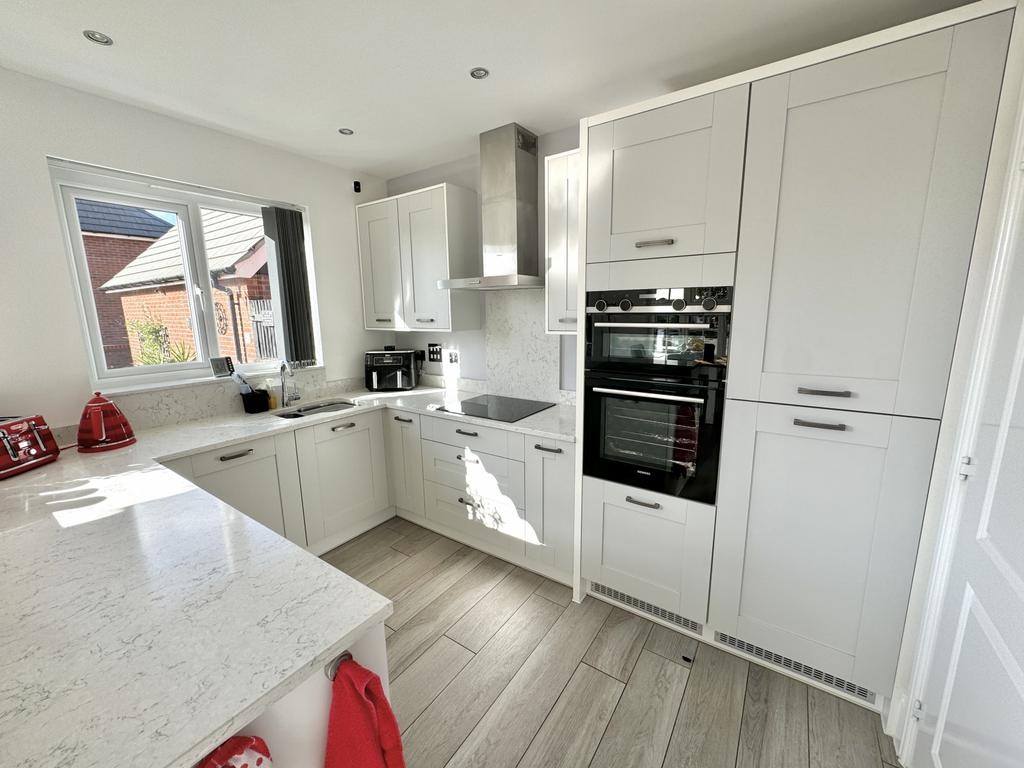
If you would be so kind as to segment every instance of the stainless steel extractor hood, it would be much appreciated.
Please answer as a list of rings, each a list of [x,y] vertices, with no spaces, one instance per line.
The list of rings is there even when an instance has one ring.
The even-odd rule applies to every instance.
[[[538,250],[538,184],[537,135],[514,123],[480,134],[480,185],[482,252],[482,275],[437,281],[439,288],[489,290],[544,287]]]

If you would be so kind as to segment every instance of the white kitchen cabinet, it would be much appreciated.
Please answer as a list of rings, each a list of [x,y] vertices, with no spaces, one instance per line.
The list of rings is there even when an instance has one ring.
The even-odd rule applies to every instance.
[[[1007,11],[753,83],[736,280],[737,303],[730,355],[729,394],[735,398],[936,418],[941,414],[982,191],[1012,16]]]
[[[199,487],[279,534],[302,546],[307,544],[303,516],[303,501],[300,489],[295,444],[292,433],[288,433],[234,444],[224,448],[196,453],[190,457],[191,474],[186,476]],[[180,473],[184,459],[168,466]]]
[[[525,556],[527,563],[568,584],[572,581],[574,541],[574,446],[567,442],[544,439],[529,439],[526,451],[525,472],[526,488],[525,511]]]
[[[390,506],[381,410],[347,416],[343,414],[337,419],[296,430],[295,437],[309,550],[316,554],[321,554],[393,516],[393,510]]]
[[[647,604],[653,610],[661,609],[689,621],[688,628],[695,629],[707,620],[712,551],[715,528],[716,507],[584,476],[581,567],[584,578]]]
[[[526,502],[525,462],[480,452],[472,448],[452,446],[425,439],[422,443],[423,475],[425,480],[454,488],[470,498],[484,502],[492,498],[517,510],[525,509]]]
[[[447,183],[357,206],[361,273],[365,327],[371,329],[445,331],[480,328],[482,324],[482,302],[478,292],[441,289],[437,287],[438,280],[471,276],[481,271],[476,193]]]
[[[579,149],[545,157],[546,208],[545,213],[546,272],[545,276],[547,332],[556,334],[575,333],[577,326],[577,281],[579,246]]]
[[[418,414],[386,410],[384,414],[384,436],[392,502],[399,509],[420,516],[424,515],[423,471],[421,441],[420,418]]]
[[[364,324],[367,329],[394,329],[400,326],[402,315],[402,282],[398,220],[398,204],[394,198],[358,206],[357,217]]]
[[[913,573],[939,422],[922,419],[730,400],[725,411],[721,476],[718,499],[710,622],[713,629],[888,697],[891,691]]]
[[[591,127],[588,136],[587,263],[736,252],[749,86],[745,84]]]

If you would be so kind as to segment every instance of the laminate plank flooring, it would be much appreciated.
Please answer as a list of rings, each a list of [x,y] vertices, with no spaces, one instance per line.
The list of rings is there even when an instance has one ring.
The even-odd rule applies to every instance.
[[[541,766],[575,766],[579,768],[891,768],[898,765],[892,742],[882,731],[880,717],[869,710],[591,597],[573,605],[569,588],[450,540],[404,519],[395,518],[324,555],[323,559],[393,599],[396,613],[386,621],[393,708],[402,730],[406,762],[411,768],[537,768]]]

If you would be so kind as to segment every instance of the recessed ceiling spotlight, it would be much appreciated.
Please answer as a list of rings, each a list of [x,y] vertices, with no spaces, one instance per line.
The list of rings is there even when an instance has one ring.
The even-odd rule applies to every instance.
[[[469,74],[473,79],[480,80],[487,78],[490,74],[489,70],[483,67],[475,67],[470,70]]]
[[[354,134],[354,130],[349,128],[339,128],[338,133],[345,136],[350,136]]]
[[[90,41],[100,45],[109,46],[113,45],[113,39],[104,33],[93,30],[83,30],[84,37]]]

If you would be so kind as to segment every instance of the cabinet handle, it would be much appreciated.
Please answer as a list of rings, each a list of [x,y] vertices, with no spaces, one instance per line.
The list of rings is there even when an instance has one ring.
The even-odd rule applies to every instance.
[[[843,423],[829,423],[810,421],[798,418],[794,418],[792,423],[796,426],[836,431],[847,431],[847,425]]]
[[[853,393],[849,390],[825,390],[798,386],[796,391],[800,394],[806,395],[830,397],[851,398]]]
[[[338,425],[331,427],[331,432],[336,432],[352,428],[356,426],[356,422],[349,422],[344,424]]]
[[[398,416],[394,416],[394,420],[398,422],[405,423],[413,423],[414,420],[410,418],[405,418]]]
[[[457,434],[469,437],[477,437],[479,436],[478,432],[472,431],[466,431],[457,428],[455,431]]]
[[[556,454],[563,454],[563,448],[552,448],[546,447],[540,444],[535,444],[535,449],[546,452]]]
[[[254,449],[249,449],[232,454],[224,455],[220,456],[219,459],[221,462],[225,462],[237,459],[253,454]]]
[[[464,457],[462,454],[458,454],[456,458],[460,461],[467,463],[474,464],[478,464],[481,462],[477,459],[469,458]]]
[[[576,317],[563,317],[558,319],[558,323],[569,324],[575,324],[578,322]]]
[[[435,318],[416,318],[416,322],[425,323],[432,323],[436,322]]]
[[[466,500],[465,498],[460,496],[459,498],[458,496],[458,502],[465,505],[474,506],[475,508],[475,502]]]
[[[392,318],[376,318],[376,322],[379,323],[388,323],[392,322]]]
[[[642,241],[638,241],[634,244],[636,248],[642,248],[656,246],[669,246],[675,244],[676,240],[673,238],[667,238],[663,239],[658,239]]]
[[[625,498],[626,501],[635,505],[647,508],[656,510],[661,509],[661,504],[659,503],[646,502],[639,500],[627,495]]]

